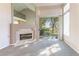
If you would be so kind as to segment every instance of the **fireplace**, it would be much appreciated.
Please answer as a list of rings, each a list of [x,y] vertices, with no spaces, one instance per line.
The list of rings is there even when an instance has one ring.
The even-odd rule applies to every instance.
[[[22,42],[22,40],[28,41],[32,41],[34,39],[33,34],[34,36],[33,30],[30,28],[26,28],[28,29],[20,29],[17,31],[16,32],[16,44],[17,46],[19,42]]]
[[[32,39],[32,33],[28,33],[24,34],[20,34],[20,40],[31,39]]]

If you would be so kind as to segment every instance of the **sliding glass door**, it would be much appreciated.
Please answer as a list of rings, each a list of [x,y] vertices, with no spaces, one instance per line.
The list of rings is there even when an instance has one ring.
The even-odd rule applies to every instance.
[[[44,18],[40,18],[39,25],[40,23],[40,36],[57,36],[58,34],[59,29],[58,28],[59,24],[58,26],[58,17],[42,17]]]

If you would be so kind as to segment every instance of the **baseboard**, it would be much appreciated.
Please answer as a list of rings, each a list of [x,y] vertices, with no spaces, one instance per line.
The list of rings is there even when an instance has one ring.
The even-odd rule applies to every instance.
[[[79,49],[77,48],[71,43],[66,40],[64,40],[66,44],[67,44],[75,51],[79,54]]]
[[[14,44],[9,44],[12,46],[16,45],[18,43],[12,43]]]
[[[4,46],[6,47],[0,47],[0,49],[3,49],[9,46]]]

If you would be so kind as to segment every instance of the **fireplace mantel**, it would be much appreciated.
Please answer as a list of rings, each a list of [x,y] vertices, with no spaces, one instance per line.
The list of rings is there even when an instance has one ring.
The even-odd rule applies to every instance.
[[[21,34],[32,33],[32,38],[34,41],[35,35],[35,29],[33,25],[21,24],[13,24],[11,29],[12,29],[11,35],[12,33],[11,38],[11,44],[14,45],[18,42],[20,41],[19,38],[20,33]]]

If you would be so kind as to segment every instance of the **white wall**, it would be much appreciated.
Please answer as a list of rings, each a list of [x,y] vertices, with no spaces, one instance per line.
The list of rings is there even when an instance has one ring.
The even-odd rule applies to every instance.
[[[5,48],[5,47],[9,46],[10,36],[10,28],[11,16],[11,4],[3,3],[2,5],[0,2],[0,50],[1,48]]]
[[[62,8],[57,6],[58,7],[49,6],[45,6],[47,7],[39,7],[39,8],[40,17],[44,17],[57,16],[62,15]]]
[[[65,42],[70,46],[76,51],[79,53],[79,4],[70,4],[70,17],[69,22],[70,20],[69,24],[70,22],[69,26],[70,30],[69,29],[70,35],[66,36],[65,34],[64,36]]]

